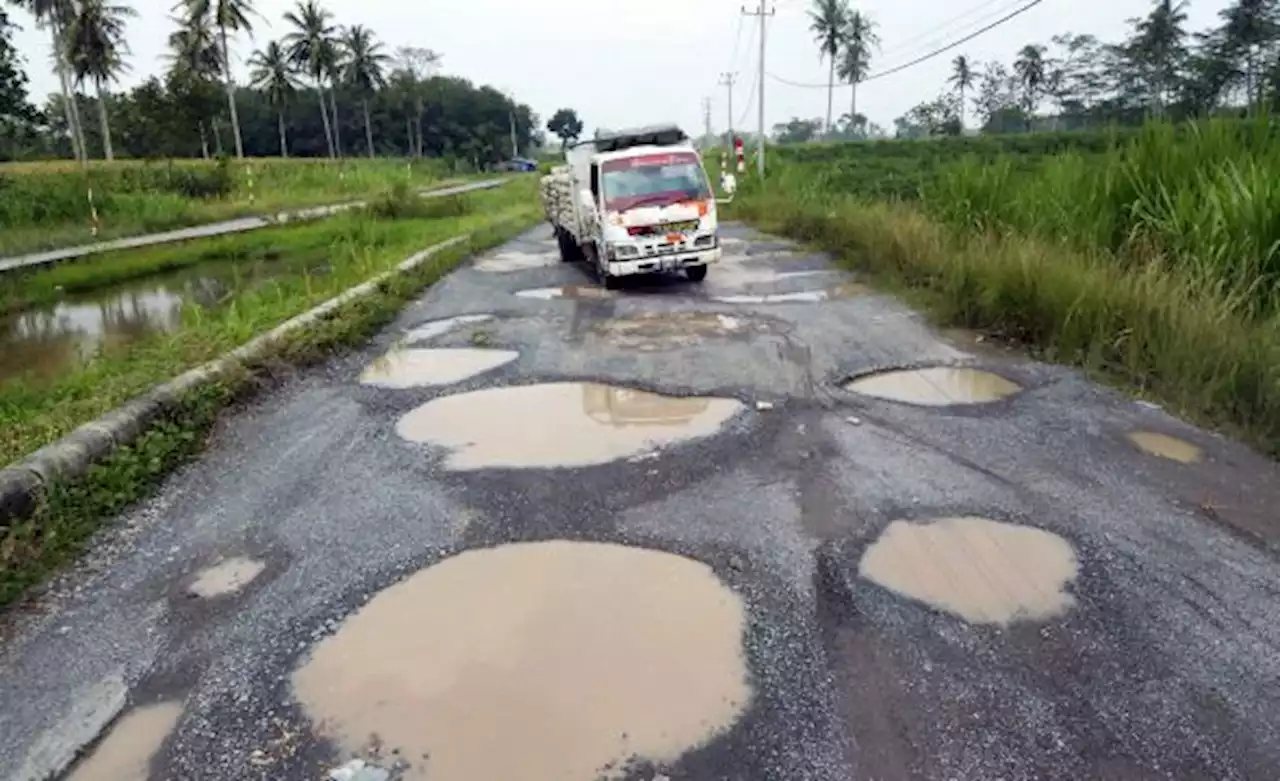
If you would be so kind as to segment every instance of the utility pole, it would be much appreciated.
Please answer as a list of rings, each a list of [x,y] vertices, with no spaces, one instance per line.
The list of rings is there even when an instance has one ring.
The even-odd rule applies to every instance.
[[[759,84],[758,105],[758,132],[757,161],[758,175],[763,179],[765,170],[765,82],[766,22],[768,17],[773,16],[776,12],[776,8],[770,7],[766,10],[767,0],[760,0],[758,10],[748,12],[744,6],[741,11],[745,15],[758,17],[760,25],[759,38],[760,45],[759,56],[759,69],[758,80]]]
[[[733,104],[733,89],[736,79],[736,74],[727,72],[721,74],[719,84],[726,87],[727,91],[727,120],[728,118],[727,130],[729,138],[729,144],[732,145],[734,121]]]
[[[705,128],[704,135],[704,141],[709,142],[713,142],[713,136],[711,120],[712,100],[708,97],[703,97],[702,102]]]

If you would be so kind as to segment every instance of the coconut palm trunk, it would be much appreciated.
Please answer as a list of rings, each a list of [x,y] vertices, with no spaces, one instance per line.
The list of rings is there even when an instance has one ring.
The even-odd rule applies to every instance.
[[[371,159],[375,157],[374,138],[371,123],[370,111],[368,98],[367,97],[362,100],[363,106],[364,118],[368,155]]]
[[[226,26],[220,26],[220,38],[225,80],[225,85],[231,121],[233,128],[234,139],[237,158],[244,159],[243,143],[235,94],[235,85],[232,77],[229,50],[228,34]]]
[[[281,154],[282,158],[289,158],[286,124],[283,107],[278,110],[278,128]]]
[[[336,156],[340,158],[343,157],[343,152],[340,131],[340,119],[338,111],[338,105],[336,101],[336,86],[331,83],[329,94],[332,111],[333,143]]]
[[[199,133],[202,155],[205,160],[209,160],[210,156],[207,130],[205,124],[202,120],[199,124]]]
[[[324,130],[328,154],[331,159],[335,156],[333,136],[328,110],[325,99],[325,89],[322,81],[317,78],[317,89],[321,111],[323,128]]]
[[[63,43],[64,37],[64,27],[56,21],[49,25],[52,41],[55,65],[64,101],[64,106],[73,152],[78,160],[86,161],[88,156],[74,92],[70,83]]]
[[[858,126],[857,117],[857,80],[851,80],[850,124],[854,131],[854,135],[856,138],[856,130]]]
[[[828,97],[826,119],[826,135],[830,136],[832,128],[833,98],[834,94],[835,72],[835,59],[836,55],[833,54],[830,58],[829,71],[829,82]]]
[[[104,158],[108,161],[114,160],[114,153],[108,113],[107,95],[102,81],[97,81],[96,88],[98,98],[99,116],[103,141]]]

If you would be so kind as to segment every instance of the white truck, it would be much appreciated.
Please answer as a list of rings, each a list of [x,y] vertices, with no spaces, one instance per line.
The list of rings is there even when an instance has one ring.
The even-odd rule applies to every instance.
[[[715,196],[711,188],[699,154],[680,127],[668,125],[599,134],[593,139],[575,144],[566,150],[566,162],[541,180],[541,194],[547,219],[554,229],[563,261],[588,261],[607,288],[614,288],[622,276],[669,271],[683,271],[692,282],[703,281],[710,265],[721,259]]]

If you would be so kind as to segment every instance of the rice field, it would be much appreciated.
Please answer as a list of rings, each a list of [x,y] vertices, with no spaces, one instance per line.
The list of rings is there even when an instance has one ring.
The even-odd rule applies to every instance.
[[[0,165],[0,255],[6,256],[183,227],[249,215],[366,198],[398,183],[423,188],[457,176],[450,165],[440,160],[290,160],[262,159],[205,161],[201,160],[95,162],[83,169],[73,161],[25,162]]]

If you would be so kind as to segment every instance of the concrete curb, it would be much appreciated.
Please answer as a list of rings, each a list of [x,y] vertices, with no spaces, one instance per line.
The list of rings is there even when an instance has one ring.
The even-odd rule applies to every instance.
[[[0,274],[52,265],[108,252],[149,247],[191,240],[242,233],[297,222],[313,221],[367,205],[367,201],[359,200],[335,204],[305,208],[289,212],[240,218],[156,233],[122,238],[91,244],[7,257],[0,257]],[[445,197],[496,188],[508,183],[508,177],[453,185],[419,191],[419,196],[425,198]]]
[[[133,443],[159,415],[177,405],[187,393],[222,377],[246,363],[263,356],[281,339],[326,318],[343,305],[374,292],[378,285],[395,276],[412,270],[442,251],[469,241],[474,234],[467,233],[434,245],[410,257],[392,269],[351,288],[238,347],[221,357],[186,372],[156,387],[97,419],[81,426],[60,439],[41,448],[0,471],[0,530],[33,512],[46,485],[54,481],[76,478],[87,473],[91,465],[118,447]]]

